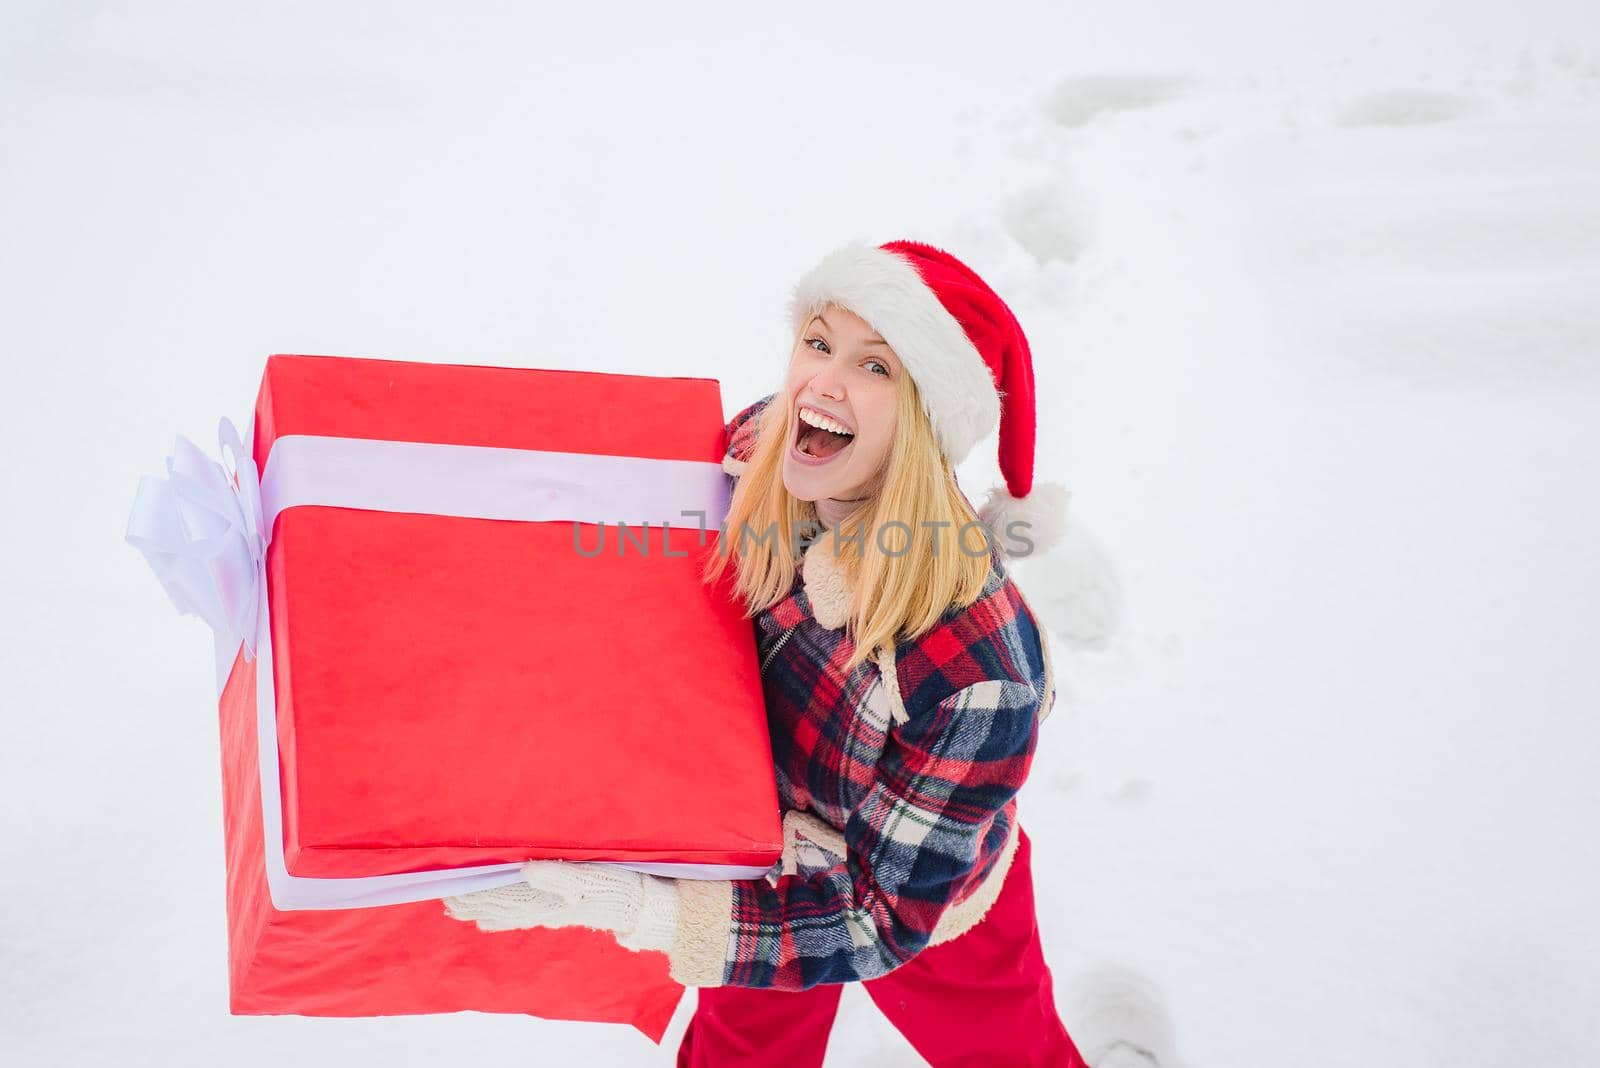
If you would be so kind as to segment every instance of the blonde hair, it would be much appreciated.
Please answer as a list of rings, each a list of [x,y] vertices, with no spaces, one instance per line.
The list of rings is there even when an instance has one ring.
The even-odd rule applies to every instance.
[[[844,670],[851,671],[885,645],[913,640],[930,631],[949,609],[973,604],[988,579],[991,566],[990,531],[969,526],[980,522],[942,453],[911,375],[900,373],[896,430],[880,490],[841,520],[837,529],[821,532],[815,552],[834,552],[854,594],[845,629],[856,645]],[[722,544],[703,573],[707,583],[717,581],[731,564],[737,568],[732,587],[745,602],[749,618],[775,604],[792,591],[801,559],[792,552],[802,528],[819,529],[815,505],[791,496],[782,480],[782,467],[794,414],[786,392],[781,389],[759,414],[759,430],[726,516]]]

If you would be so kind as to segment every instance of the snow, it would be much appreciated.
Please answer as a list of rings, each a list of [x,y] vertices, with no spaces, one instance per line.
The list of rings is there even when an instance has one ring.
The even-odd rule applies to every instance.
[[[357,8],[7,5],[0,62],[5,322],[0,678],[10,735],[0,757],[0,1023],[10,1064],[425,1064],[463,1052],[542,1064],[668,1064],[693,1001],[686,999],[661,1050],[630,1029],[477,1014],[357,1021],[227,1015],[220,802],[209,644],[198,621],[177,617],[121,531],[139,473],[157,471],[177,432],[208,443],[220,415],[246,416],[266,354],[283,351],[718,376],[729,412],[770,389],[782,363],[786,286],[822,252],[849,237],[929,239],[963,255],[1014,305],[1035,350],[1041,405],[1038,473],[1072,489],[1069,543],[1017,572],[1054,635],[1062,692],[1023,798],[1046,948],[1066,1025],[1103,1066],[1574,1065],[1600,1061],[1599,677],[1592,650],[1600,624],[1600,508],[1591,497],[1600,426],[1600,14],[1583,3],[1258,5],[1229,0],[1200,10],[1022,3],[887,10],[820,4],[767,17],[738,4],[588,12],[502,6]],[[828,1065],[921,1063],[858,989],[846,988]],[[992,485],[998,469],[981,445],[962,484]]]

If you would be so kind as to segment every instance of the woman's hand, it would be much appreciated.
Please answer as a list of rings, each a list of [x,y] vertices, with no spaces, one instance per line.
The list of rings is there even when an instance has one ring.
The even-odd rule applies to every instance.
[[[677,929],[678,894],[675,880],[652,876],[609,864],[535,860],[524,864],[520,883],[444,899],[447,915],[458,920],[475,922],[480,930],[491,932],[530,928],[582,926],[612,932],[623,947],[636,950],[668,951]]]

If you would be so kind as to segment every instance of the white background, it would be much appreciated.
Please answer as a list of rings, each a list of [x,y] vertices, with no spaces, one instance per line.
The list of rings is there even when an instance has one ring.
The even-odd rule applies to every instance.
[[[0,488],[0,813],[0,1043],[9,1064],[195,1064],[670,1063],[691,998],[659,1050],[631,1029],[476,1014],[388,1019],[231,1018],[227,1011],[218,744],[208,637],[197,619],[177,617],[122,529],[139,473],[157,473],[178,432],[209,447],[219,415],[245,422],[267,354],[298,352],[719,377],[729,414],[775,387],[784,360],[786,287],[842,240],[912,237],[948,246],[1006,295],[1033,340],[1040,394],[1039,474],[1072,488],[1072,544],[1016,572],[1056,635],[1062,691],[1022,803],[1035,848],[1040,921],[1066,1024],[1087,1051],[1122,1035],[1168,1066],[1571,1065],[1600,1062],[1599,609],[1600,297],[1600,8],[1584,3],[1095,4],[631,5],[48,4],[12,2],[0,10]],[[920,1063],[853,987],[830,1044],[829,1065]],[[992,444],[961,471],[970,490],[993,480]]]

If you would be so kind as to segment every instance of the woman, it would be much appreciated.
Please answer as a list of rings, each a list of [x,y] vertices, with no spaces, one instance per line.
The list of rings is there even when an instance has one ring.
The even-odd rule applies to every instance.
[[[754,615],[785,834],[784,856],[764,880],[674,881],[603,864],[530,861],[522,884],[446,900],[448,913],[488,930],[577,924],[612,931],[624,947],[668,952],[673,977],[699,989],[699,1001],[679,1053],[679,1065],[820,1064],[843,982],[859,981],[914,1047],[933,1064],[1084,1064],[1055,1013],[1051,975],[1040,950],[1030,875],[1031,843],[1017,822],[1017,799],[1055,693],[1045,634],[1007,573],[1001,547],[1016,555],[1054,538],[1066,497],[1060,486],[1032,485],[1034,406],[1031,355],[1023,332],[1004,302],[967,266],[935,246],[901,240],[874,247],[854,242],[829,254],[796,285],[790,307],[796,340],[782,388],[734,417],[725,467],[736,483],[723,540],[706,578],[735,566],[734,584]],[[977,514],[956,483],[952,468],[998,425],[1004,480]]]

